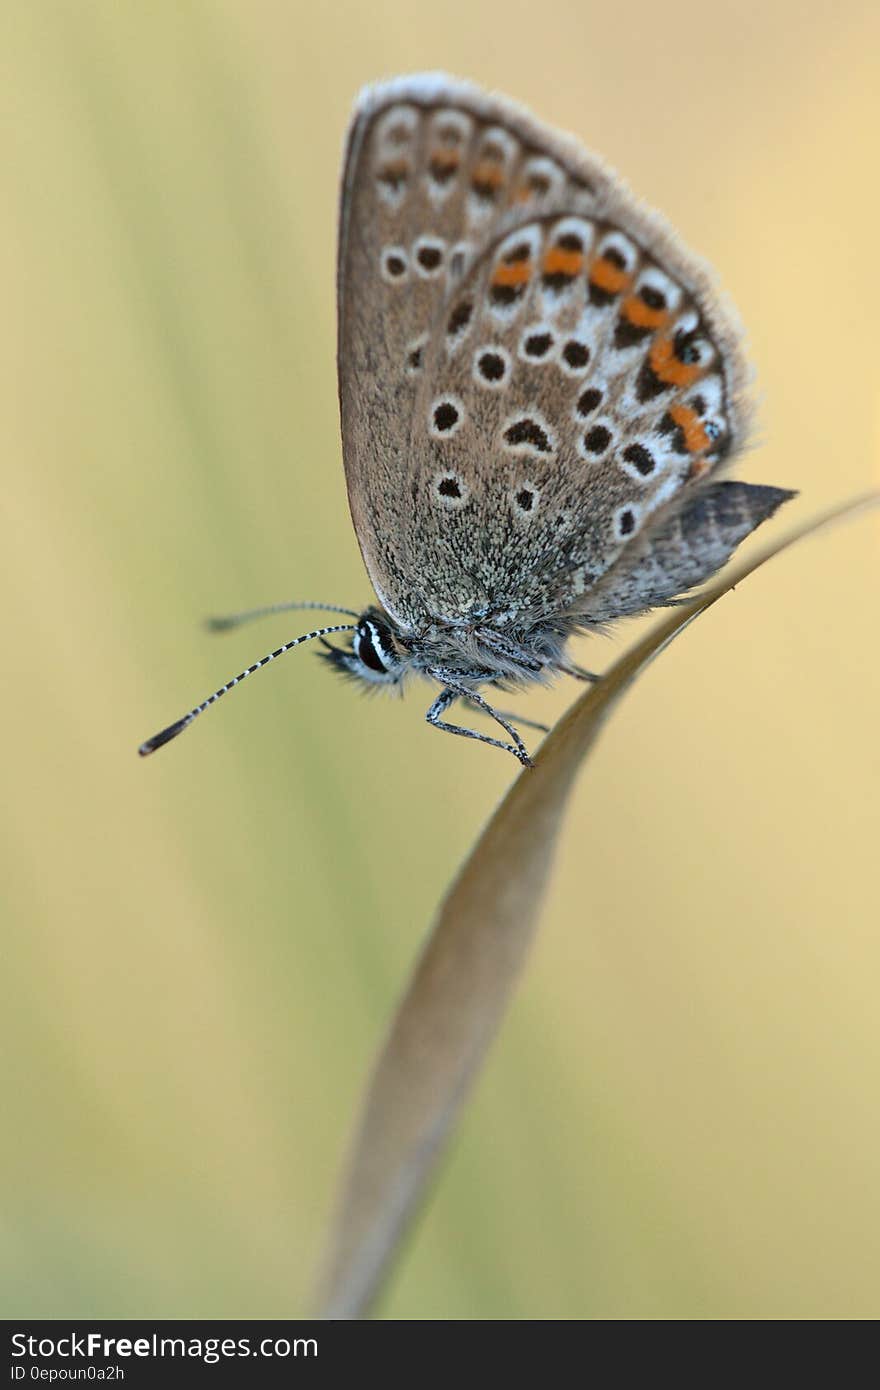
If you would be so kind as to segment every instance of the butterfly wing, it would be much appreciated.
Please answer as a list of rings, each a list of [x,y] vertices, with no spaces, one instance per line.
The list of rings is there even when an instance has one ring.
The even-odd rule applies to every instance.
[[[621,556],[743,441],[747,413],[739,335],[700,262],[683,250],[665,223],[643,208],[601,162],[510,103],[445,77],[402,78],[366,93],[352,126],[343,192],[340,256],[340,391],[345,464],[353,519],[370,577],[389,612],[406,626],[433,620],[533,621],[587,602],[590,592]]]
[[[360,98],[349,131],[341,195],[338,276],[338,370],[344,462],[352,517],[368,573],[384,606],[404,627],[421,622],[433,604],[423,589],[423,574],[415,574],[406,532],[413,520],[413,501],[407,495],[414,404],[433,327],[454,290],[491,243],[511,206],[552,208],[586,196],[539,144],[515,135],[511,123],[512,105],[491,101],[475,88],[438,74],[425,74],[367,88]]]

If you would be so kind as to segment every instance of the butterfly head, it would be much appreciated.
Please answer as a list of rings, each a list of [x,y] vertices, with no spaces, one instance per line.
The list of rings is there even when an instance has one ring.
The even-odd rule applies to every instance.
[[[350,646],[340,648],[324,642],[325,651],[319,654],[342,674],[359,679],[372,686],[398,684],[410,665],[411,657],[388,617],[377,608],[369,608],[361,615],[353,631]]]

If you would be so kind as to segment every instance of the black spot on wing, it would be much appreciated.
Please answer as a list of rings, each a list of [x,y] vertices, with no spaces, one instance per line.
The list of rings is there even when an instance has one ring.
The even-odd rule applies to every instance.
[[[526,445],[543,455],[552,453],[552,443],[546,431],[539,422],[530,417],[524,417],[511,423],[503,432],[503,438],[506,444],[512,447]]]

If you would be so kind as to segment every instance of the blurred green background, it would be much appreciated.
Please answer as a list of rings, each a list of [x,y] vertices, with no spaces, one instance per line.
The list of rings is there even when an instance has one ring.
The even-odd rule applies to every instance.
[[[335,213],[341,139],[357,88],[394,71],[440,66],[507,91],[600,151],[715,264],[747,323],[762,398],[759,441],[739,475],[803,491],[776,529],[876,482],[880,437],[878,226],[880,219],[880,11],[874,1],[741,3],[558,1],[550,10],[509,0],[313,5],[296,0],[157,0],[154,4],[5,0],[0,45],[0,288],[2,292],[4,713],[3,1232],[1,1247],[4,1316],[247,1317],[301,1314],[365,1072],[441,891],[515,771],[509,758],[426,729],[427,686],[404,701],[364,701],[302,652],[262,675],[151,762],[137,760],[136,743],[279,641],[305,629],[296,614],[220,639],[199,631],[202,615],[300,595],[357,605],[371,598],[348,516],[338,440],[334,354]],[[574,798],[535,960],[383,1310],[390,1317],[876,1317],[880,1311],[878,819],[878,523],[865,520],[801,545],[726,599],[658,661],[611,724]],[[522,698],[522,712],[554,719],[578,692],[571,686]],[[575,653],[600,669],[638,630],[631,624]]]

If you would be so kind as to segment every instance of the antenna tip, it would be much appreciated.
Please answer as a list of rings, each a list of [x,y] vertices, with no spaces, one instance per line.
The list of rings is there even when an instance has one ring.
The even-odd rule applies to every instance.
[[[190,714],[170,725],[140,745],[138,752],[141,757],[147,756],[166,744],[178,735],[192,722],[193,716]]]

